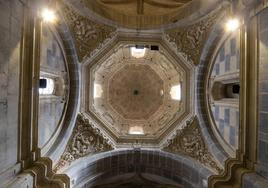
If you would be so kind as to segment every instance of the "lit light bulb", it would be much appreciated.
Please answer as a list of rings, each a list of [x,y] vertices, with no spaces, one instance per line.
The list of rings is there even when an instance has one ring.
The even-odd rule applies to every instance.
[[[50,9],[46,8],[45,7],[42,11],[41,15],[43,19],[43,21],[48,22],[53,22],[51,23],[55,22],[56,18],[56,15],[54,11]]]
[[[231,19],[229,19],[226,24],[226,30],[228,31],[232,31],[230,32],[234,31],[239,28],[240,24],[239,20],[235,18]]]

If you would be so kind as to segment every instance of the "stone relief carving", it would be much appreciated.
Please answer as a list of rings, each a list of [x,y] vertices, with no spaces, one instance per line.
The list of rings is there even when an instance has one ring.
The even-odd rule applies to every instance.
[[[170,42],[173,47],[178,50],[186,60],[191,62],[197,65],[199,62],[202,51],[203,46],[212,27],[216,22],[218,18],[221,11],[217,11],[216,13],[212,13],[211,15],[204,19],[194,24],[184,28],[179,28],[168,30],[165,32],[164,37],[166,41]]]
[[[217,163],[212,155],[208,150],[203,138],[199,127],[199,123],[197,117],[194,117],[193,119],[187,122],[185,127],[182,129],[178,130],[178,131],[175,137],[169,141],[167,146],[162,149],[164,150],[173,153],[178,154],[176,153],[188,155],[202,164],[208,167],[214,171],[220,174],[223,170]]]
[[[91,155],[102,152],[106,151],[113,150],[113,149],[112,145],[108,143],[108,140],[104,138],[99,129],[95,128],[82,114],[78,114],[76,121],[76,124],[73,130],[73,132],[68,142],[68,144],[58,163],[56,165],[54,169],[55,173],[56,172],[63,168],[64,166],[69,165],[74,161],[78,159],[87,155]]]
[[[62,7],[62,11],[74,38],[75,43],[78,56],[79,60],[81,61],[85,59],[86,57],[90,57],[92,56],[100,50],[105,44],[109,42],[109,40],[115,36],[115,34],[116,28],[102,24],[97,23],[92,21],[87,18],[80,15],[71,8],[68,6],[64,4]]]

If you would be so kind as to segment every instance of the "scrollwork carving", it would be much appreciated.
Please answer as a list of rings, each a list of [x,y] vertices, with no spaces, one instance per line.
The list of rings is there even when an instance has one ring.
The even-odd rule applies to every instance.
[[[62,8],[64,16],[66,19],[71,32],[74,38],[75,43],[79,60],[81,61],[85,59],[86,57],[90,57],[100,49],[104,44],[105,43],[115,35],[116,28],[102,24],[96,23],[85,17],[80,15],[67,5],[63,4]]]
[[[179,130],[174,138],[170,140],[168,144],[163,150],[173,153],[178,154],[176,153],[183,154],[189,156],[194,159],[218,173],[222,173],[222,169],[215,160],[211,153],[208,150],[201,133],[197,117],[194,117],[191,121],[187,122],[186,126],[183,129]]]
[[[190,61],[196,65],[199,63],[200,58],[202,51],[203,46],[212,27],[216,22],[219,16],[219,11],[217,12],[212,14],[206,18],[194,24],[184,28],[179,28],[168,30],[165,33],[165,34],[164,38],[169,42],[183,55],[186,60]]]
[[[93,127],[92,125],[83,115],[79,114],[76,120],[76,124],[73,130],[72,136],[70,138],[68,142],[68,144],[63,154],[62,155],[60,160],[56,165],[54,169],[55,172],[59,171],[60,169],[78,159],[87,155],[91,155],[102,152],[112,150],[113,148],[108,142],[108,140],[104,138],[99,129]]]

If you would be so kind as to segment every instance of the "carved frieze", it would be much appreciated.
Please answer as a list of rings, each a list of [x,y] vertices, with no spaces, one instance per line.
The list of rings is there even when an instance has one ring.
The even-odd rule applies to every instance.
[[[81,15],[74,10],[70,7],[64,4],[62,6],[62,12],[64,16],[67,21],[69,28],[72,33],[75,42],[77,53],[80,62],[86,58],[91,56],[97,51],[110,39],[115,35],[116,28],[95,22]]]
[[[104,138],[99,129],[93,127],[91,123],[82,115],[78,114],[76,121],[76,124],[73,130],[73,132],[69,140],[66,148],[59,161],[55,167],[54,170],[56,172],[62,168],[67,165],[69,165],[74,161],[80,158],[88,155],[92,155],[98,153],[106,151],[113,150],[113,147],[109,144],[107,139]]]
[[[197,65],[199,62],[203,47],[211,29],[216,22],[219,16],[220,11],[213,13],[207,17],[196,23],[187,27],[179,28],[168,30],[165,33],[164,38],[174,46],[177,50],[180,53],[189,61]]]
[[[196,160],[202,164],[213,170],[218,173],[222,173],[222,169],[218,164],[212,155],[208,150],[203,138],[199,127],[199,123],[197,117],[194,117],[191,121],[187,122],[186,126],[182,129],[178,131],[176,135],[173,139],[169,140],[169,143],[163,150],[173,153],[178,154],[184,154]]]

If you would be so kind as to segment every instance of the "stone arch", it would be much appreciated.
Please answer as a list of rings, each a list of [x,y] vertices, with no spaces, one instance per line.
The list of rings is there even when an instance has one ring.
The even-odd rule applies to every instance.
[[[62,43],[63,51],[65,52],[68,69],[69,79],[69,98],[67,107],[63,122],[63,125],[58,136],[54,141],[54,142],[47,152],[43,155],[50,158],[54,162],[59,160],[60,156],[63,152],[69,138],[72,132],[73,127],[74,127],[77,114],[79,109],[80,99],[80,90],[81,84],[80,80],[81,80],[79,71],[80,67],[79,63],[78,58],[75,51],[74,42],[71,36],[71,34],[65,21],[61,16],[60,22],[55,29],[60,37]]]
[[[102,153],[92,156],[82,158],[76,161],[74,165],[70,166],[62,172],[73,178],[71,181],[73,186],[78,187],[94,187],[109,183],[116,183],[118,178],[120,181],[124,181],[129,177],[142,176],[154,182],[165,184],[165,185],[189,188],[197,188],[206,187],[207,179],[213,172],[191,159],[180,155],[176,155],[158,150],[132,149],[126,149],[122,150],[119,150]]]
[[[212,29],[208,35],[207,41],[204,45],[201,55],[199,63],[197,68],[196,85],[196,104],[197,114],[201,130],[208,147],[211,152],[219,162],[223,165],[226,160],[227,160],[228,156],[214,135],[211,127],[209,124],[209,120],[206,101],[207,92],[206,87],[206,82],[209,70],[208,70],[211,58],[217,45],[224,34],[224,29],[221,24],[221,22],[217,22],[212,28]],[[219,19],[223,19],[224,15],[221,15]]]

